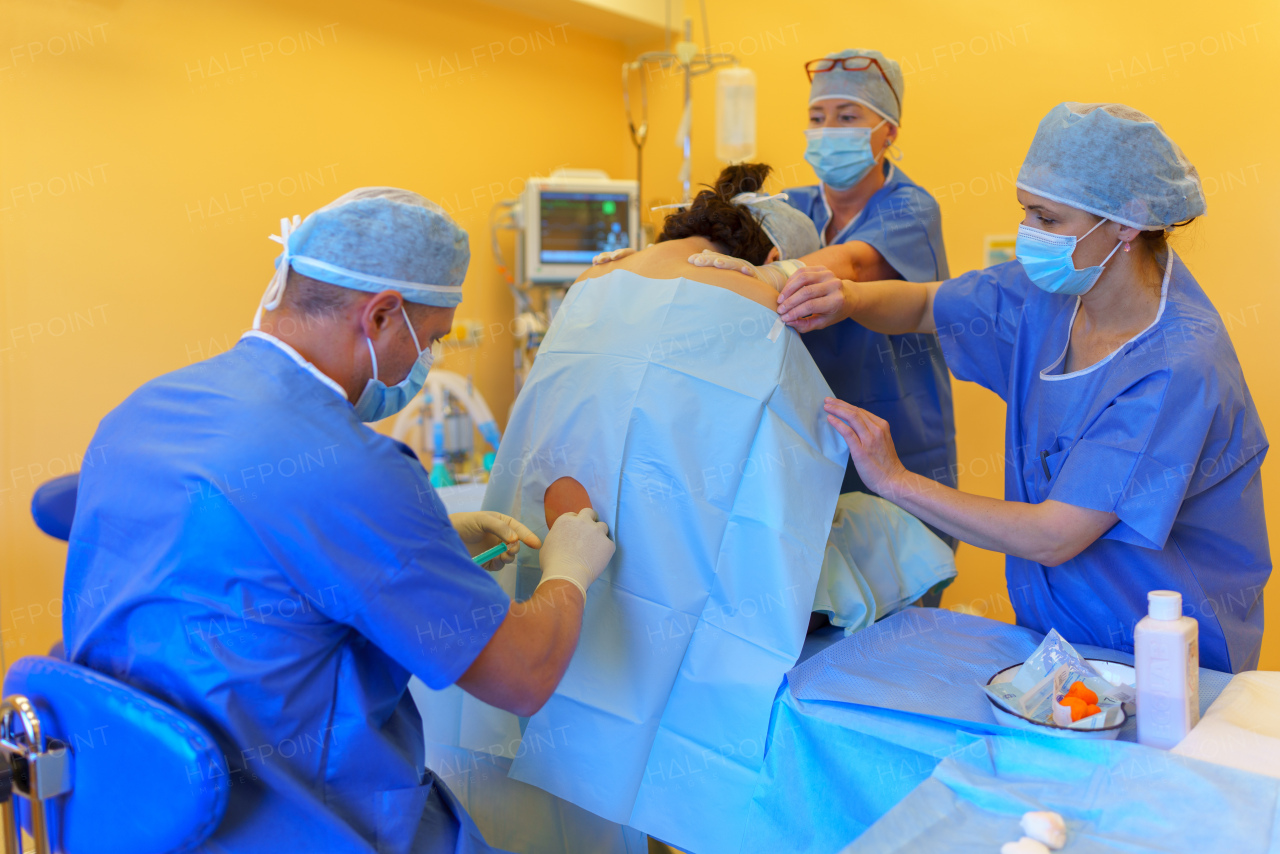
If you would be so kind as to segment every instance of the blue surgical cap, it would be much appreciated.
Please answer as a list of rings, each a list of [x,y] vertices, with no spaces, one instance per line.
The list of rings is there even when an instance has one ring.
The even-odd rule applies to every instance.
[[[351,191],[301,220],[282,220],[282,236],[272,237],[286,246],[276,261],[277,271],[262,302],[266,310],[277,308],[284,292],[287,269],[336,286],[376,293],[387,289],[399,292],[408,302],[441,307],[455,307],[462,299],[461,287],[470,260],[468,236],[441,207],[414,192],[390,187],[365,187]]]
[[[1161,229],[1206,213],[1206,204],[1198,172],[1156,121],[1122,104],[1063,102],[1052,109],[1039,125],[1016,181],[1017,188],[1131,227],[1146,230]]]
[[[901,126],[902,101],[904,89],[904,79],[898,63],[873,50],[854,50],[850,49],[828,54],[824,59],[838,59],[852,57],[869,57],[877,60],[885,75],[873,65],[862,71],[850,71],[838,68],[825,72],[815,73],[811,85],[809,105],[821,100],[834,99],[851,100],[863,104],[896,126]]]
[[[800,258],[821,248],[820,237],[812,220],[786,201],[786,194],[770,195],[759,193],[742,193],[732,198],[732,202],[745,205],[762,227],[771,241],[780,251],[780,260]]]

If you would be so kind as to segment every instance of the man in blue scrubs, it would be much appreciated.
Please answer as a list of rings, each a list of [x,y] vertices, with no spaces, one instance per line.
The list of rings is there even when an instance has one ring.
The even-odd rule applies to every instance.
[[[586,590],[612,556],[613,545],[590,509],[560,517],[544,542],[512,518],[492,512],[448,516],[410,448],[364,426],[398,411],[420,390],[430,364],[432,342],[449,331],[470,256],[466,235],[437,205],[403,189],[363,188],[344,196],[300,222],[282,221],[282,254],[251,331],[230,351],[148,382],[103,419],[93,443],[113,448],[112,466],[84,470],[70,542],[65,588],[64,633],[69,659],[135,685],[205,724],[223,748],[230,776],[191,768],[191,785],[229,788],[228,813],[203,850],[223,852],[488,851],[478,830],[443,783],[423,767],[422,725],[406,685],[413,674],[435,689],[455,683],[486,702],[525,716],[539,709],[560,681],[578,641]],[[471,556],[506,541],[510,560],[519,542],[541,550],[542,582],[530,600],[515,606]],[[101,608],[74,607],[90,589]]]
[[[806,158],[820,178],[819,185],[786,189],[789,202],[812,219],[822,238],[823,248],[802,258],[806,264],[828,268],[842,279],[929,282],[949,277],[937,202],[885,157],[901,125],[903,78],[899,65],[876,50],[844,50],[806,64],[811,83]],[[882,335],[849,319],[825,328],[793,322],[836,397],[873,412],[890,423],[903,464],[912,471],[951,486],[956,486],[955,430],[949,375],[935,334]],[[869,491],[850,462],[841,492]]]

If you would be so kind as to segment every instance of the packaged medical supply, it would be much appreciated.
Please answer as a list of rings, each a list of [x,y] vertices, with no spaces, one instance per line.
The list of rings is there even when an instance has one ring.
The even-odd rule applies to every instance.
[[[1124,719],[1123,703],[1133,701],[1133,691],[1126,686],[1110,684],[1055,630],[1051,631],[1019,669],[1011,681],[986,685],[982,688],[998,705],[1015,714],[1040,723],[1073,729],[1099,729],[1117,724]],[[1063,723],[1054,717],[1054,708],[1077,681],[1096,695],[1098,712]]]

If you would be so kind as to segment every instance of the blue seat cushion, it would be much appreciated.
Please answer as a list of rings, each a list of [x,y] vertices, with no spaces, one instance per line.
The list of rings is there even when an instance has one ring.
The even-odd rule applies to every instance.
[[[72,792],[53,801],[54,827],[60,827],[63,850],[77,854],[155,854],[190,850],[211,836],[227,808],[228,782],[226,763],[214,739],[195,721],[143,693],[96,671],[56,658],[33,656],[17,659],[4,679],[4,695],[25,694],[37,711],[45,737],[66,741],[72,752]]]

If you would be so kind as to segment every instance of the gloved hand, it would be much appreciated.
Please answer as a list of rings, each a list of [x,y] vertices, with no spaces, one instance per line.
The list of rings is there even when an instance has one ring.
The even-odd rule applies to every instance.
[[[487,570],[495,571],[514,561],[519,541],[535,549],[542,547],[541,540],[527,527],[512,517],[491,510],[451,514],[449,518],[455,529],[473,557],[502,542],[508,543],[508,550],[484,565]]]
[[[552,579],[562,579],[571,582],[581,590],[585,601],[586,589],[601,573],[614,554],[616,546],[609,538],[607,526],[601,522],[593,509],[586,508],[576,513],[565,513],[557,519],[547,536],[540,555],[542,578],[539,586]]]
[[[767,265],[757,266],[738,258],[706,250],[689,257],[688,262],[698,267],[713,267],[742,273],[754,277],[770,286],[776,291],[781,291],[791,274],[803,266],[801,262],[794,260],[778,261]]]
[[[634,248],[627,247],[607,252],[601,253],[593,257],[592,262],[593,265],[600,265],[609,263],[619,260],[637,252]]]

